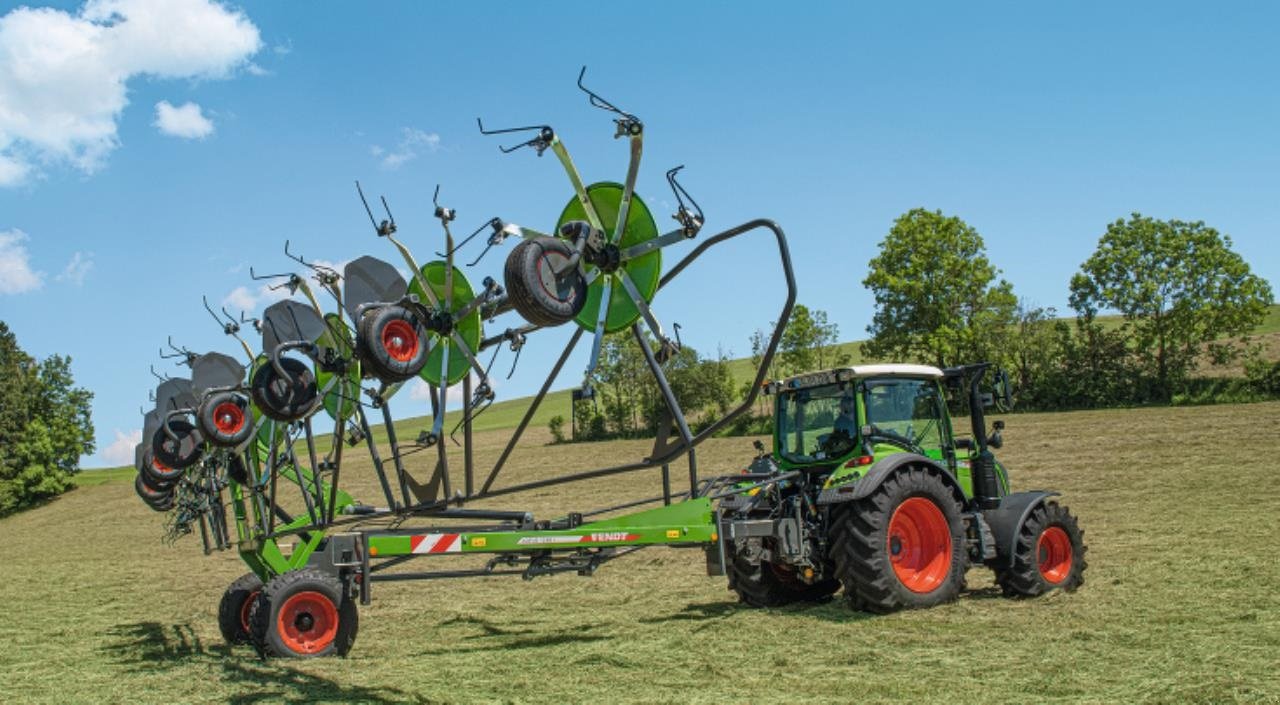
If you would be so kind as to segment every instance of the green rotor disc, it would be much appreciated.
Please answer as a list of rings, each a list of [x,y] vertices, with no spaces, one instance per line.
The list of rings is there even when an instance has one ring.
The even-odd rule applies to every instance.
[[[615,244],[624,249],[659,237],[657,225],[649,209],[638,195],[633,194],[623,235],[620,239],[613,238],[624,187],[620,183],[600,182],[587,187],[587,194],[607,233]],[[595,328],[606,278],[612,279],[610,300],[604,330],[609,333],[624,329],[640,318],[641,312],[624,289],[617,273],[598,276],[588,289],[585,304],[575,320],[583,328],[592,332]],[[626,271],[646,303],[652,301],[661,279],[661,250],[654,250],[622,264],[620,271]],[[576,196],[567,205],[560,216],[554,232],[558,233],[561,226],[572,221],[587,221],[586,211]],[[586,272],[590,273],[596,267],[587,264]]]
[[[447,384],[451,385],[462,380],[471,368],[468,359],[458,350],[457,343],[451,338],[432,333],[432,346],[427,361],[419,376],[432,385],[439,385],[441,378],[442,359],[445,349],[449,350],[448,377]],[[473,356],[477,354],[482,335],[480,312],[477,307],[454,325]],[[434,261],[423,265],[421,273],[437,298],[443,306],[446,300],[445,289],[446,262]],[[473,289],[461,271],[454,266],[452,278],[452,304],[450,310],[455,314],[467,305],[475,296]],[[420,285],[418,277],[414,277],[409,287],[409,293],[417,295],[424,303],[428,300]]]

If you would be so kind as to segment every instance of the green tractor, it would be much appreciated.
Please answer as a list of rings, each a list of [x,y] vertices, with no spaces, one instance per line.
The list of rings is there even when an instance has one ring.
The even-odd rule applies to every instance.
[[[1007,597],[1032,597],[1057,589],[1071,591],[1082,585],[1086,547],[1076,518],[1047,491],[1011,492],[1007,469],[990,452],[1001,447],[1002,420],[987,429],[984,409],[1011,404],[1007,376],[983,363],[947,369],[907,364],[867,365],[806,374],[767,384],[763,392],[774,397],[775,428],[772,453],[756,442],[760,454],[743,476],[745,492],[724,497],[718,507],[724,539],[708,550],[709,571],[728,573],[729,585],[747,605],[766,607],[828,598],[842,586],[852,608],[879,613],[932,606],[955,599],[964,586],[966,569],[975,563],[989,566]],[[948,410],[948,389],[953,400],[967,399],[972,435],[957,437]],[[986,392],[983,383],[989,376],[995,381]]]

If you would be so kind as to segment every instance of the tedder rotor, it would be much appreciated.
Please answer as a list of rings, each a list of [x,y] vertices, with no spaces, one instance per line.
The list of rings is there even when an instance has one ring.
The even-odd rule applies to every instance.
[[[703,547],[711,575],[724,575],[745,604],[763,606],[825,598],[842,586],[853,607],[879,612],[932,605],[954,598],[970,563],[989,565],[1007,594],[1028,596],[1081,584],[1085,550],[1076,519],[1047,492],[1011,493],[1006,469],[994,459],[1003,422],[988,433],[983,409],[1010,403],[1007,379],[984,363],[946,370],[912,365],[874,365],[819,372],[778,381],[764,379],[794,305],[797,289],[785,235],[773,221],[756,219],[704,238],[664,273],[663,250],[701,235],[704,214],[670,169],[666,175],[677,204],[675,229],[661,234],[650,209],[635,192],[645,130],[643,121],[577,83],[592,105],[612,113],[616,137],[628,141],[630,158],[624,182],[585,183],[556,131],[547,124],[487,131],[483,134],[525,134],[527,140],[501,150],[552,151],[569,179],[573,194],[547,233],[495,217],[456,244],[451,229],[456,212],[434,201],[445,244],[437,259],[421,263],[403,242],[385,198],[379,220],[356,184],[376,235],[390,243],[406,269],[366,255],[336,267],[308,261],[285,246],[286,255],[310,272],[257,275],[290,294],[254,319],[204,307],[243,351],[242,361],[215,351],[201,355],[171,344],[169,356],[190,368],[189,378],[160,377],[136,454],[138,495],[152,508],[166,513],[169,540],[199,530],[205,551],[236,549],[249,568],[221,597],[218,623],[228,643],[251,644],[263,655],[301,657],[348,653],[356,637],[359,612],[379,582],[498,575],[591,574],[604,563],[653,545]],[[786,294],[745,400],[694,435],[663,370],[681,343],[668,337],[651,306],[657,293],[712,247],[752,232],[771,236]],[[587,334],[591,339],[588,366],[572,397],[589,400],[604,335],[631,334],[664,401],[653,450],[631,462],[503,486],[497,480],[573,351]],[[574,331],[491,468],[476,468],[472,422],[496,397],[488,373],[503,346],[517,354],[536,331],[567,325]],[[541,520],[528,511],[473,506],[480,500],[653,468],[661,468],[660,494]],[[775,401],[774,444],[740,474],[700,477],[695,448],[751,408],[762,391]],[[399,439],[390,407],[396,392],[416,377],[427,385],[433,426],[412,439]],[[455,254],[486,231],[485,247],[467,268],[512,238],[500,283],[487,276],[477,289],[454,262]],[[340,488],[344,448],[367,451],[382,498],[367,505]],[[971,437],[954,436],[945,401],[948,389],[970,406]],[[468,554],[489,554],[489,561],[471,568],[436,568],[439,560]],[[454,385],[461,387],[461,422],[450,432],[443,425]],[[444,437],[461,431],[461,488]],[[688,489],[672,490],[671,465],[687,463]],[[486,336],[485,326],[513,313],[521,321]],[[425,474],[411,468],[416,453],[435,450]],[[246,322],[261,336],[257,347],[240,334]],[[379,422],[390,450],[384,454],[373,436]],[[423,571],[387,570],[423,558]],[[309,280],[333,301],[328,311]]]

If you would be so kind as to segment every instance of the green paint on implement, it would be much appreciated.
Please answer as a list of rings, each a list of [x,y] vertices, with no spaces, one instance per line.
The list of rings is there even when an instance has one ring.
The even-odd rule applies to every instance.
[[[461,381],[470,368],[470,364],[451,337],[443,337],[432,334],[432,347],[425,366],[419,376],[432,385],[440,384],[442,360],[445,348],[449,350],[448,385]],[[478,351],[482,336],[481,320],[478,307],[461,320],[456,322],[456,329],[473,355]],[[446,300],[445,290],[446,262],[434,261],[421,266],[422,277],[431,288],[433,293],[443,306]],[[452,277],[452,300],[450,310],[455,313],[465,307],[475,296],[473,289],[461,271],[454,266]],[[408,292],[416,295],[423,301],[427,300],[418,277],[414,277]]]
[[[624,249],[658,237],[659,233],[654,217],[639,196],[633,194],[623,235],[620,239],[613,237],[624,186],[611,182],[600,182],[587,187],[587,194],[613,243]],[[606,276],[614,278],[605,327],[605,331],[610,333],[626,328],[640,318],[641,314],[615,274],[599,276],[589,287],[586,301],[576,320],[580,326],[589,331],[594,331]],[[646,302],[652,301],[661,279],[661,250],[654,250],[622,265]],[[554,233],[567,222],[587,220],[585,209],[577,198],[573,198],[562,212]]]
[[[360,392],[361,373],[359,364],[353,352],[351,332],[340,316],[334,313],[327,313],[324,317],[328,327],[317,343],[319,346],[335,349],[342,358],[349,361],[344,380],[337,382],[324,398],[324,407],[330,417],[336,420],[344,420],[353,414]],[[316,369],[318,389],[325,389],[337,374],[320,369]]]

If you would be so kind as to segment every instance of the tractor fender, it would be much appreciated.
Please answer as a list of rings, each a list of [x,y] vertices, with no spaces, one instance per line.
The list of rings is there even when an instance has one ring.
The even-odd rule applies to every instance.
[[[872,493],[893,473],[909,465],[924,465],[936,470],[953,493],[962,506],[968,503],[959,483],[950,471],[933,459],[914,453],[904,452],[893,454],[875,463],[863,477],[849,484],[824,489],[819,493],[817,505],[831,505],[863,499]]]
[[[994,537],[997,549],[997,560],[1005,562],[1014,554],[1020,529],[1032,512],[1050,497],[1059,496],[1060,492],[1050,491],[1028,491],[1019,493],[1010,494],[1000,498],[1000,503],[996,508],[983,511],[983,517],[991,529]]]

